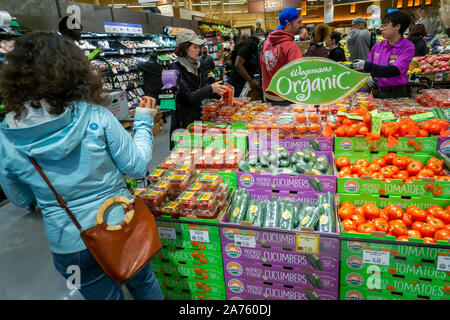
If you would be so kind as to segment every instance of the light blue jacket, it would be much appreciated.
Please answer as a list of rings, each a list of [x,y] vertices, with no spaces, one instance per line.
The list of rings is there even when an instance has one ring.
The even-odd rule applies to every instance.
[[[35,200],[42,211],[45,229],[51,251],[58,254],[74,253],[86,249],[78,230],[63,209],[59,207],[54,195],[26,156],[34,157],[60,196],[64,198],[73,214],[84,229],[94,226],[97,212],[102,202],[114,196],[130,196],[124,180],[124,174],[134,178],[144,177],[149,163],[152,157],[153,137],[153,116],[136,112],[134,126],[134,138],[126,131],[112,113],[104,107],[83,102],[76,102],[55,119],[34,126],[23,128],[8,128],[6,121],[1,122],[0,139],[0,184],[8,199],[17,206],[26,207]],[[124,212],[121,206],[114,206],[106,218],[109,225],[117,225],[123,218]]]

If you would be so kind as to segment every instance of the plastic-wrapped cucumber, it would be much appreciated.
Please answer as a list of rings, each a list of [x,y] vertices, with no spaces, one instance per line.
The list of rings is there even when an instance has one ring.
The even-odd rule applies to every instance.
[[[264,202],[258,202],[257,205],[258,205],[258,209],[256,213],[254,214],[254,218],[252,222],[254,226],[255,225],[260,227],[263,225],[265,216],[265,210],[266,210]]]
[[[294,227],[294,218],[295,212],[294,205],[292,201],[287,201],[283,207],[282,211],[281,212],[280,227],[285,230],[292,230]]]
[[[238,223],[242,222],[247,211],[249,202],[250,202],[250,195],[247,189],[241,189],[242,194],[240,194],[241,199],[238,199],[236,207],[235,206],[231,212],[231,216],[229,221],[234,223]]]
[[[271,165],[277,167],[278,169],[279,165],[279,161],[280,162],[278,157],[276,156],[278,155],[272,154],[269,159],[270,159],[270,163]]]
[[[251,154],[253,155],[249,155],[248,160],[248,162],[250,166],[254,166],[259,163],[259,158],[257,154]]]
[[[279,166],[283,168],[289,167],[290,163],[289,159],[281,159],[279,162]]]
[[[236,221],[236,217],[239,213],[240,208],[242,201],[242,194],[244,189],[240,188],[239,188],[237,189],[236,189],[234,194],[232,198],[231,205],[229,213],[228,220],[230,222],[234,222]]]
[[[323,211],[323,207],[321,206],[317,206],[312,209],[310,213],[310,214],[303,218],[302,223],[302,227],[315,229],[316,226]]]
[[[267,210],[266,215],[264,223],[264,227],[269,228],[271,228],[279,226],[280,218],[280,203],[277,199],[273,198],[268,207],[268,212]]]
[[[327,172],[329,166],[329,162],[327,157],[325,156],[319,156],[316,160],[315,165],[314,163],[314,168],[318,170],[323,173]]]
[[[298,215],[298,219],[299,223],[298,222],[297,228],[301,228],[303,225],[302,226],[303,219],[311,213],[314,208],[314,206],[311,202],[307,201],[308,202],[304,203]]]
[[[239,162],[238,166],[239,170],[243,172],[247,172],[250,171],[250,166],[248,162],[244,160],[243,160]]]
[[[267,157],[261,156],[260,158],[260,162],[261,166],[266,167],[268,167],[270,165],[270,161],[269,157],[271,156]]]
[[[333,195],[329,192],[328,192],[325,197],[324,203],[322,205],[323,210],[322,214],[319,219],[318,230],[317,228],[318,231],[327,232],[335,232],[336,224],[334,217],[333,204]]]
[[[248,209],[245,215],[243,220],[247,222],[251,222],[253,225],[254,217],[258,210],[258,203],[256,200],[252,199],[251,199],[248,205]]]
[[[299,218],[303,208],[304,207],[304,203],[301,201],[299,200],[295,202],[295,209],[294,224],[294,228],[297,228],[300,222]]]

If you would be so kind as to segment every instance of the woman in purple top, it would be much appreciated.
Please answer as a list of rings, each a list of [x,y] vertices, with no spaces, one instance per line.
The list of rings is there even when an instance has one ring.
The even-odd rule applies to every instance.
[[[388,98],[409,97],[409,91],[407,86],[408,78],[407,72],[410,64],[414,56],[415,48],[413,44],[402,36],[410,24],[410,18],[405,12],[396,11],[388,14],[384,17],[382,27],[382,34],[385,40],[378,43],[373,47],[366,61],[362,60],[355,60],[353,63],[353,68],[358,71],[366,72],[372,74],[367,83],[372,89],[372,93],[375,98]]]

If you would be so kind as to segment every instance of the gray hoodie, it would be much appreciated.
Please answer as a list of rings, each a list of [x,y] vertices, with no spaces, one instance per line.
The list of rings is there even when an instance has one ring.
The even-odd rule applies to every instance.
[[[347,39],[347,47],[350,54],[350,60],[352,61],[358,59],[366,60],[370,52],[371,35],[369,31],[366,30],[352,29]]]

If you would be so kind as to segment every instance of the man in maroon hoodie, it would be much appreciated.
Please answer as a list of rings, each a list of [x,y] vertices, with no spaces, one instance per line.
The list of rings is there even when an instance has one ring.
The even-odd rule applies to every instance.
[[[262,75],[262,88],[264,91],[265,100],[275,105],[287,105],[292,103],[270,92],[265,91],[269,85],[273,76],[281,67],[294,60],[302,58],[303,56],[299,47],[294,41],[295,35],[299,34],[302,26],[302,17],[295,7],[291,7],[283,10],[279,15],[280,26],[275,31],[271,32],[262,47],[261,51],[260,60]]]

